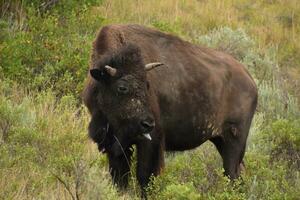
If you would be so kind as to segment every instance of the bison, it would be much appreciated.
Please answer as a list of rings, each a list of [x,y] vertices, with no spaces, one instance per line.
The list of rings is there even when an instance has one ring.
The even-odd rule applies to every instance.
[[[192,44],[177,37],[154,29],[138,25],[110,25],[102,28],[94,41],[88,78],[83,94],[83,100],[91,115],[91,119],[88,129],[89,135],[98,146],[99,151],[107,154],[110,172],[114,183],[123,188],[127,187],[131,158],[133,153],[132,146],[136,145],[137,155],[137,178],[144,196],[146,187],[150,176],[159,174],[164,165],[164,151],[181,151],[195,148],[208,140],[215,145],[223,160],[224,173],[232,179],[238,178],[243,164],[246,142],[250,127],[257,103],[257,88],[255,82],[242,64],[226,53]]]

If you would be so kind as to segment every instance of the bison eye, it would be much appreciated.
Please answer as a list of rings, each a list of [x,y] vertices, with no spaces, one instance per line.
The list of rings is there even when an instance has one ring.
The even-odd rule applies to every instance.
[[[117,91],[118,89],[118,93],[123,94],[127,94],[129,90],[128,87],[124,86],[125,85],[122,85],[118,86],[118,87]]]

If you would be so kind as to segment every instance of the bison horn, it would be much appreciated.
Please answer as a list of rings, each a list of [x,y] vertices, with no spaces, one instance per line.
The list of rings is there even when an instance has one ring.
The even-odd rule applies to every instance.
[[[108,65],[106,65],[105,68],[108,74],[112,75],[110,76],[115,76],[117,72],[117,69],[112,67]]]
[[[150,70],[162,65],[164,64],[159,62],[155,62],[153,63],[149,63],[145,65],[145,69],[146,71],[150,71]]]
[[[146,133],[142,135],[144,136],[144,137],[149,140],[153,140],[152,139],[149,133]]]

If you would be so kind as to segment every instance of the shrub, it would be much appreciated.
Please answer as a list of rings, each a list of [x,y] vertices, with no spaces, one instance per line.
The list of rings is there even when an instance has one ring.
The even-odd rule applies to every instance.
[[[289,162],[290,165],[295,165],[299,170],[300,166],[300,121],[298,120],[294,120],[280,119],[276,121],[275,121],[271,124],[270,128],[265,131],[269,131],[268,136],[272,141],[271,153],[272,159],[276,160],[280,160],[283,159]]]
[[[200,199],[200,195],[196,190],[192,183],[176,184],[172,183],[174,184],[169,184],[163,192],[161,196],[161,199],[170,199],[187,200],[193,200]]]
[[[16,31],[8,28],[8,25],[2,22],[0,26],[1,30],[6,33],[2,38],[3,42],[3,46],[0,50],[0,74],[7,79],[14,80],[21,84],[25,85],[30,89],[41,91],[51,88],[60,96],[67,94],[75,94],[78,96],[82,89],[83,81],[86,76],[88,68],[88,62],[91,45],[95,33],[102,23],[104,18],[99,18],[92,20],[88,20],[90,13],[83,4],[74,2],[69,7],[67,3],[61,2],[62,6],[57,7],[63,10],[56,9],[42,17],[38,11],[33,7],[27,7],[26,28],[21,31]],[[35,3],[39,4],[42,2],[38,1]],[[80,16],[77,15],[80,11]],[[67,11],[64,7],[68,8]]]
[[[222,28],[215,29],[208,34],[206,35],[200,36],[199,35],[198,40],[200,43],[210,47],[216,48],[222,51],[224,51],[232,55],[238,59],[241,60],[247,56],[249,54],[250,54],[253,49],[255,43],[254,42],[245,32],[245,31],[241,29],[233,30],[228,27],[224,27]]]

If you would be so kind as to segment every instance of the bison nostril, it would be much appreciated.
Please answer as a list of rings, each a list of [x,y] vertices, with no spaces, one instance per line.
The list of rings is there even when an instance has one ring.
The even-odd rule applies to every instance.
[[[140,122],[141,126],[145,132],[151,132],[153,129],[155,125],[154,121],[150,120],[152,121],[148,120],[143,120]]]

